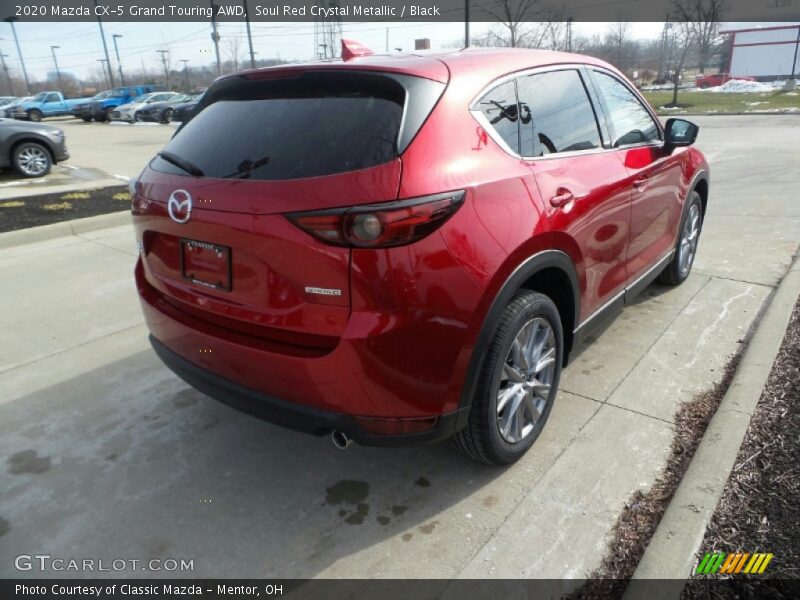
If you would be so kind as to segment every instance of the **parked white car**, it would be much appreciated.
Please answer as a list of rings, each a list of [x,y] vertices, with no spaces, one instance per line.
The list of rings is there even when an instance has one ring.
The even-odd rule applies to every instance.
[[[153,92],[142,95],[136,98],[129,103],[116,107],[111,114],[111,121],[119,121],[132,122],[136,121],[136,112],[140,109],[149,104],[157,102],[167,101],[181,94],[174,92]]]

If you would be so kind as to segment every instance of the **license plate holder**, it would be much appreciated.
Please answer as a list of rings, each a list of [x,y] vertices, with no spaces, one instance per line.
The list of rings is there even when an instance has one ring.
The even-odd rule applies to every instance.
[[[231,249],[228,247],[202,241],[187,239],[180,239],[180,259],[182,276],[195,284],[223,291],[231,291],[232,286]]]

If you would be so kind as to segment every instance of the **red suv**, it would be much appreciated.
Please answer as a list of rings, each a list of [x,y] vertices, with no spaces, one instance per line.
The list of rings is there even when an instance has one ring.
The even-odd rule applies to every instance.
[[[691,147],[698,128],[687,121],[670,118],[665,127],[627,79],[607,63],[587,57],[539,50],[485,49],[421,55],[357,56],[344,60],[258,69],[224,77],[211,86],[193,116],[146,168],[135,185],[133,213],[140,253],[135,276],[154,350],[171,369],[196,388],[232,406],[284,426],[318,435],[331,434],[335,444],[397,445],[451,439],[472,457],[493,463],[510,463],[522,455],[540,434],[556,397],[561,370],[577,343],[657,277],[671,286],[683,282],[692,267],[708,195],[708,168],[702,154]]]

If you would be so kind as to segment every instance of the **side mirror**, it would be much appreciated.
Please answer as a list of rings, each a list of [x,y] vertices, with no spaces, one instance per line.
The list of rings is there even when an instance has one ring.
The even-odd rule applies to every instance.
[[[696,124],[683,119],[671,118],[667,120],[665,127],[665,141],[664,146],[667,151],[671,151],[677,147],[691,146],[695,141],[699,132],[699,128]]]

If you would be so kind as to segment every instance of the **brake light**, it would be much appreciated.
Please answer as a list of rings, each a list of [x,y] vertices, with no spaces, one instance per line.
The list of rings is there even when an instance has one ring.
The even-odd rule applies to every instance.
[[[383,204],[289,214],[285,216],[297,226],[320,240],[333,245],[373,248],[382,248],[400,246],[415,242],[436,230],[456,212],[463,202],[465,194],[463,190]]]

